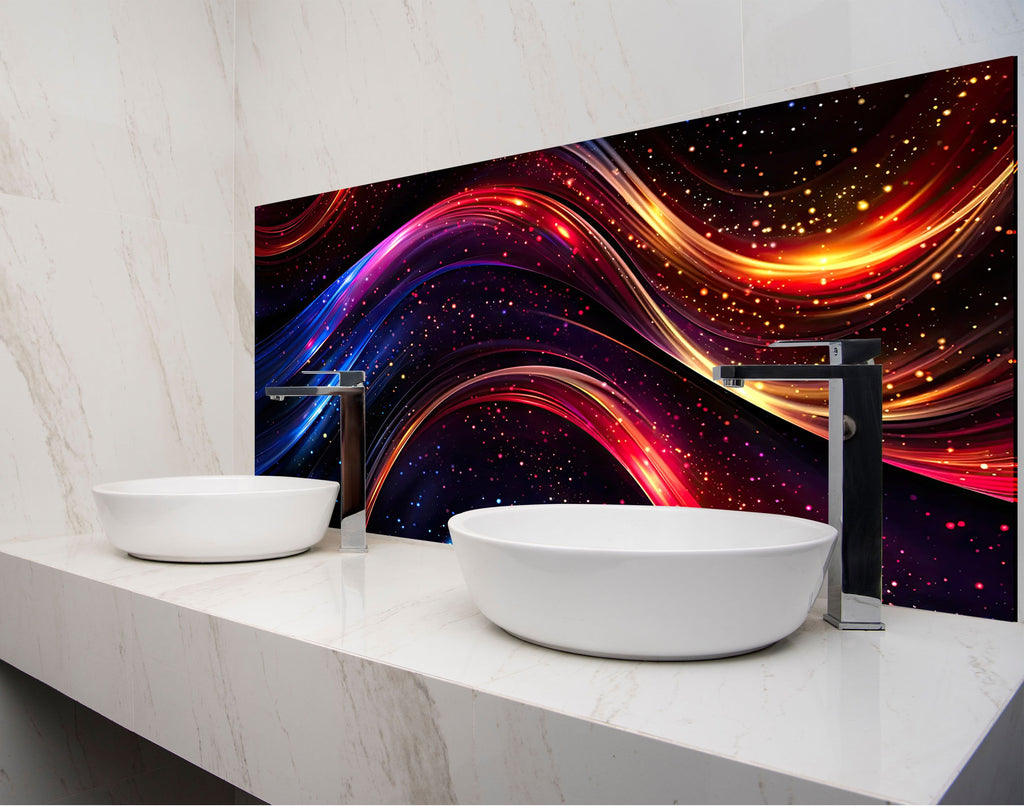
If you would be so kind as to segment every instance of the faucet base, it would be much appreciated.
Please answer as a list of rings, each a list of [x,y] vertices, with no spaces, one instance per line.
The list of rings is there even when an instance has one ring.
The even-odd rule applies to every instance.
[[[823,618],[828,623],[837,629],[848,630],[882,631],[886,630],[884,622],[862,622],[842,621],[834,617],[829,614],[825,614]]]
[[[364,508],[343,517],[340,526],[341,537],[339,551],[346,553],[367,553],[366,530],[366,514]]]

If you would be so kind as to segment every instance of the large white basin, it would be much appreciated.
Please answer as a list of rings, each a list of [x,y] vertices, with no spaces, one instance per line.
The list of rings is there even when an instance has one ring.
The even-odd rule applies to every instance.
[[[333,481],[275,476],[188,476],[112,482],[92,488],[106,536],[114,546],[139,558],[183,562],[222,562],[268,559],[292,555],[308,549],[323,537],[337,499],[339,484]]]
[[[448,521],[451,537],[468,589],[483,615],[509,633],[544,646],[587,655],[648,660],[690,660],[722,657],[755,651],[784,638],[803,624],[820,588],[837,530],[827,524],[789,516],[697,508],[614,505],[550,504],[484,508],[456,514]]]

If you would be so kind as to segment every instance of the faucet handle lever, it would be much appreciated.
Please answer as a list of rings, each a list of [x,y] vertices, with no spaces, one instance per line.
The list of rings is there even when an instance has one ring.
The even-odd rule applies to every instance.
[[[830,364],[874,364],[873,359],[881,354],[881,339],[842,339],[833,341],[785,340],[771,342],[768,346],[773,347],[828,347]]]

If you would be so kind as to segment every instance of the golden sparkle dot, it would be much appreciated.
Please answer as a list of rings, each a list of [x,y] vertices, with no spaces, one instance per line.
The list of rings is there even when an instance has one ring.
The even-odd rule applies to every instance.
[[[882,190],[886,193],[890,193],[893,189],[891,185],[885,185]]]
[[[951,110],[950,109],[946,109],[942,111],[942,115],[945,116],[947,116],[951,114]]]
[[[706,287],[700,289],[699,294],[702,296],[707,296],[709,292],[707,288]]]
[[[916,375],[914,376],[920,378],[924,376],[924,372],[922,370],[917,370],[914,374]]]
[[[850,148],[850,152],[851,154],[855,154],[858,153],[858,148],[855,146]]]
[[[971,79],[970,77],[969,83],[973,84],[977,83],[977,79],[976,77],[972,77]]]
[[[936,271],[932,273],[931,278],[933,281],[937,281],[941,280],[942,275],[941,272]]]
[[[987,470],[989,466],[987,463],[982,463],[979,465],[981,470]]]
[[[859,100],[857,101],[858,105],[862,105],[866,102],[864,98],[862,97],[857,99]]]
[[[815,207],[811,207],[809,208],[808,209],[808,213],[813,214],[816,212],[816,208]]]
[[[869,209],[869,203],[865,200],[859,200],[857,203],[858,210],[863,211]]]
[[[993,229],[997,232],[1001,232],[1003,228],[1002,227],[1001,225],[998,225]]]

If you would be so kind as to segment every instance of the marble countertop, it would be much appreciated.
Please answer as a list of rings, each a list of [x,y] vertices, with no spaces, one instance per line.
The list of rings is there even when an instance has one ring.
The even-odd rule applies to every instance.
[[[826,625],[816,609],[798,632],[766,650],[736,658],[695,662],[637,662],[589,658],[537,647],[507,635],[476,611],[450,546],[371,536],[367,555],[339,554],[334,532],[303,555],[271,561],[214,565],[158,564],[127,557],[98,534],[0,543],[0,652],[4,659],[106,715],[263,798],[298,801],[379,800],[523,801],[534,800],[646,801],[671,800],[875,800],[937,803],[970,765],[987,777],[1008,760],[1020,769],[1023,750],[999,747],[1024,732],[1024,625],[887,607],[885,632],[841,632]],[[347,713],[353,721],[339,742],[364,761],[381,752],[392,784],[363,781],[333,755],[338,781],[291,757],[289,773],[266,768],[283,750],[260,746],[273,727],[293,746],[304,724],[312,734],[302,741],[318,747]],[[404,745],[404,736],[426,735],[440,755],[369,747],[364,731],[374,723],[380,745]],[[329,699],[336,686],[347,687],[349,700],[324,707],[311,700],[320,685]],[[985,754],[975,752],[997,724]],[[188,695],[172,693],[175,675]],[[410,769],[420,783],[399,782]],[[352,733],[361,730],[363,738],[353,750]],[[203,709],[228,711],[216,720]],[[338,720],[318,719],[333,708]]]

